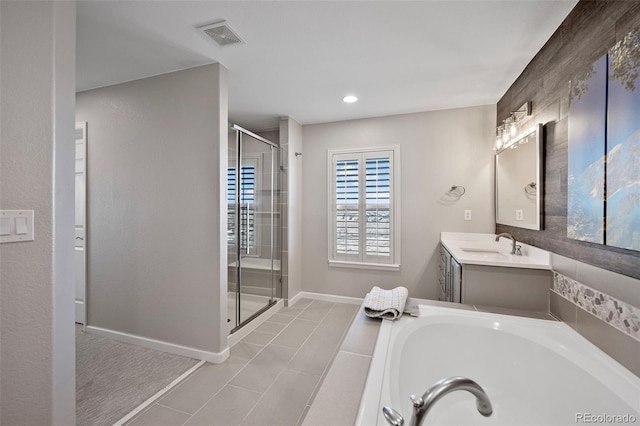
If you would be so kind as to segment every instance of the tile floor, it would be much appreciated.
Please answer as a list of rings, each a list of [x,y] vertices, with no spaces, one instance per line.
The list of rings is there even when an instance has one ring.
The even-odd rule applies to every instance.
[[[134,426],[151,425],[155,426],[198,425],[262,425],[295,426],[301,424],[327,369],[335,355],[359,307],[354,305],[302,299],[291,307],[284,308],[231,348],[229,359],[222,364],[206,364],[173,390],[130,421],[127,425]]]

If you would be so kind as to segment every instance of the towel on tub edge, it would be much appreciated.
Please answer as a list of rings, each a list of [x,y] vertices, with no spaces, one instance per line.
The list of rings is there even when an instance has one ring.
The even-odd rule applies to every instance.
[[[381,318],[393,320],[402,315],[408,296],[408,290],[404,287],[397,287],[391,290],[384,290],[376,286],[374,286],[365,298],[364,309],[365,314],[372,318]]]

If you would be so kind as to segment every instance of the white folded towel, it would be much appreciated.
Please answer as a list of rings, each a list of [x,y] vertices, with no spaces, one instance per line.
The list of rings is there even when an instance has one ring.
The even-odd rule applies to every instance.
[[[375,285],[370,292],[365,298],[364,311],[367,316],[374,318],[381,318],[393,320],[402,315],[408,296],[408,290],[404,287],[398,287],[391,290],[383,290]]]

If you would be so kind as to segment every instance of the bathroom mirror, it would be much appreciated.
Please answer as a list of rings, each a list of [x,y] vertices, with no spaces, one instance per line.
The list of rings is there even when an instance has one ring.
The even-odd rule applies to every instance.
[[[538,124],[535,128],[515,137],[496,153],[495,160],[496,204],[496,223],[517,227],[537,230],[541,230],[542,198],[542,146],[543,124]]]

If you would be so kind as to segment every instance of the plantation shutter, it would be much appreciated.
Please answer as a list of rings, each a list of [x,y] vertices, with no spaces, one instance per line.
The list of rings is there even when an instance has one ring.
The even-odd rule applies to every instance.
[[[255,221],[256,209],[255,197],[256,177],[256,167],[253,165],[242,165],[240,173],[241,184],[239,190],[236,180],[236,172],[235,167],[229,167],[227,176],[228,182],[227,198],[228,208],[227,233],[228,244],[235,245],[236,199],[236,191],[240,190],[240,228],[241,232],[240,245],[241,249],[250,254],[254,254],[256,247]]]
[[[373,153],[365,157],[366,169],[365,177],[366,187],[365,213],[366,217],[365,228],[366,239],[365,248],[365,262],[390,263],[391,254],[390,250],[391,244],[390,236],[391,228],[390,216],[391,212],[391,158],[390,153]]]
[[[240,199],[241,203],[240,207],[241,239],[241,249],[248,251],[249,254],[254,254],[251,252],[255,249],[255,168],[253,165],[243,165],[241,168],[241,182]]]
[[[334,154],[332,160],[332,192],[333,196],[332,223],[332,259],[338,261],[388,264],[393,262],[392,232],[393,168],[393,151],[372,151],[346,154]]]

